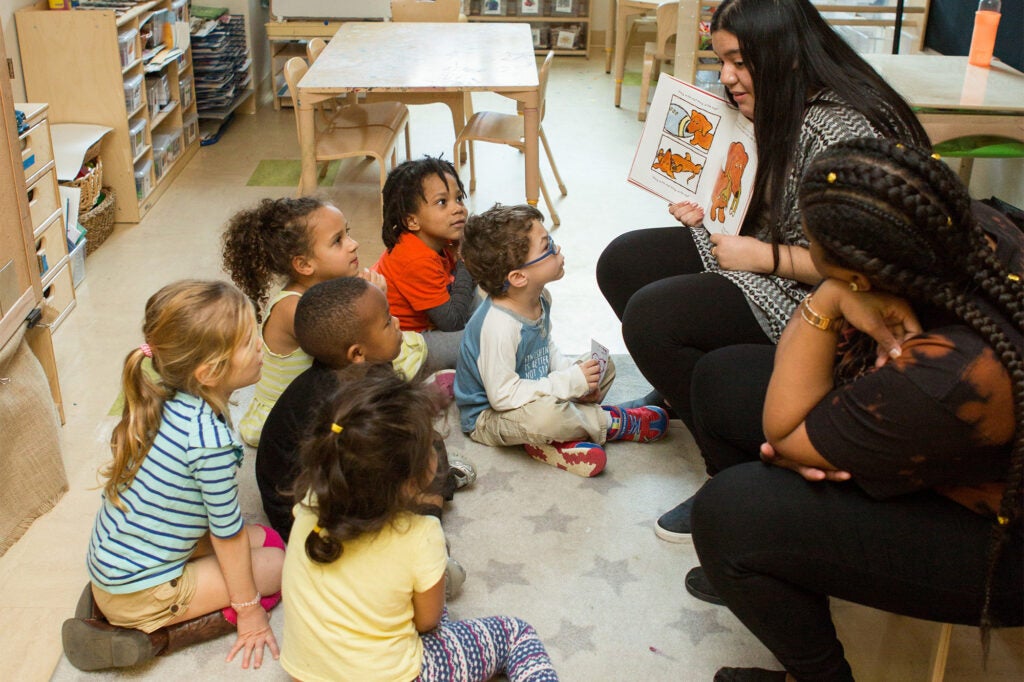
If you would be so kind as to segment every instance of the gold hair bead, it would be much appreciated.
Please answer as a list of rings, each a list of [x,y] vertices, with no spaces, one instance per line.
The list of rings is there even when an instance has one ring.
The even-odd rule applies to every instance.
[[[904,149],[904,145],[902,143],[898,143],[894,146],[898,149]]]
[[[344,428],[336,423],[332,423],[331,426],[331,431],[336,434],[338,434],[342,433],[343,429]]]
[[[932,159],[939,160],[941,159],[941,156],[937,153],[933,153],[930,155]]]
[[[830,172],[826,177],[828,183],[831,184],[835,183],[837,179],[837,177],[836,173],[832,172]]]
[[[1004,526],[1008,525],[1010,521],[1008,517],[1003,516],[999,515],[1001,516],[997,516],[997,521],[999,525]]]
[[[1007,278],[1011,281],[1016,282],[1020,282],[1022,278],[1018,275],[1014,273],[1010,273]]]
[[[951,227],[953,224],[952,218],[949,216],[947,216],[946,224]]]

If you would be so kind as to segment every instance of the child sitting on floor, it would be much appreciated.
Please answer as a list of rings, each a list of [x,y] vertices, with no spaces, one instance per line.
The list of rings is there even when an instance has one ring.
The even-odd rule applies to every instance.
[[[387,249],[373,268],[387,280],[388,301],[403,330],[422,332],[428,348],[429,368],[434,369],[455,368],[462,331],[478,302],[475,282],[460,259],[459,246],[468,213],[464,203],[465,191],[454,167],[449,161],[427,156],[421,159],[403,162],[389,173],[383,190],[384,216],[382,239]]]
[[[263,325],[261,332],[265,364],[253,398],[239,424],[239,434],[244,442],[254,447],[258,445],[263,424],[275,402],[288,384],[311,364],[312,358],[302,350],[295,335],[293,321],[296,304],[303,292],[316,283],[343,276],[359,276],[384,287],[382,276],[361,268],[357,252],[359,244],[350,236],[348,221],[338,208],[318,197],[263,199],[255,208],[238,212],[230,221],[223,236],[223,267],[262,313]],[[410,378],[418,372],[426,360],[427,348],[420,334],[410,333],[404,336],[402,349],[395,363],[396,368]],[[273,296],[268,295],[277,280],[284,286]]]
[[[381,290],[361,278],[341,277],[312,286],[302,296],[295,309],[294,328],[300,347],[313,358],[312,366],[297,377],[281,394],[266,420],[255,463],[256,478],[265,511],[272,525],[285,539],[289,537],[293,521],[291,488],[298,473],[298,445],[308,429],[317,406],[338,388],[337,371],[351,364],[366,363],[376,364],[392,362],[402,348],[403,334],[389,311],[387,299]],[[449,500],[454,488],[470,484],[477,476],[469,463],[453,457],[442,462],[440,480],[434,492]]]
[[[301,451],[302,473],[296,483],[296,516],[283,576],[286,608],[282,667],[296,680],[405,680],[481,682],[503,672],[511,682],[546,682],[558,679],[536,630],[520,619],[502,616],[450,622],[444,609],[445,536],[437,519],[416,513],[419,499],[434,479],[437,463],[433,422],[436,409],[428,389],[415,382],[404,382],[385,366],[353,365],[339,374],[344,387],[318,409]]]
[[[467,267],[489,296],[472,317],[465,330],[455,380],[455,397],[461,413],[461,427],[474,440],[490,446],[524,445],[530,457],[588,478],[602,472],[607,458],[602,444],[607,440],[654,441],[664,436],[668,419],[664,409],[652,406],[629,408],[600,404],[614,377],[611,362],[602,381],[598,361],[593,359],[572,363],[561,355],[551,338],[550,295],[544,286],[564,276],[564,258],[544,227],[542,214],[531,205],[503,206],[499,204],[467,221],[462,248]]]
[[[74,617],[63,624],[62,639],[65,654],[74,666],[85,671],[136,665],[185,646],[238,630],[227,660],[242,652],[242,668],[261,666],[265,645],[276,659],[278,648],[265,611],[278,603],[285,544],[273,529],[243,524],[235,473],[242,460],[242,446],[234,441],[228,422],[227,400],[235,390],[258,381],[262,362],[258,331],[251,304],[242,293],[228,283],[188,280],[165,286],[147,300],[142,344],[126,356],[122,382],[125,399],[122,417],[111,437],[113,460],[104,470],[107,480],[90,539],[87,560],[90,579]],[[143,360],[151,360],[155,378],[142,369]]]

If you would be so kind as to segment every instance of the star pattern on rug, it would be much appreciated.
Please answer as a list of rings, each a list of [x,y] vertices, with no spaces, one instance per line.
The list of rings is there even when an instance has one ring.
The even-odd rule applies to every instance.
[[[470,516],[460,514],[452,508],[447,508],[443,516],[442,525],[446,536],[453,537],[459,537],[466,526],[477,519]],[[451,504],[457,507],[458,496],[455,499]]]
[[[552,531],[562,533],[569,533],[568,524],[581,517],[562,513],[554,503],[543,514],[535,515],[522,515],[523,519],[534,524],[534,534],[546,531]]]
[[[515,490],[511,482],[515,477],[520,476],[520,472],[513,470],[508,470],[490,469],[478,477],[473,487],[480,492],[485,493],[500,491],[514,492]]]
[[[590,490],[606,497],[610,491],[616,488],[627,487],[612,475],[605,471],[599,476],[593,478],[581,479],[577,487],[581,490]]]
[[[492,592],[502,585],[529,585],[530,583],[523,575],[525,563],[507,563],[489,559],[486,568],[476,569],[472,572],[473,580],[481,580],[487,584],[488,591]]]
[[[593,639],[593,633],[596,626],[580,626],[567,619],[563,618],[560,623],[559,631],[555,635],[542,637],[545,645],[549,647],[556,647],[563,653],[565,658],[569,658],[579,652],[584,651],[597,652]]]
[[[631,582],[637,582],[641,580],[629,570],[628,559],[623,559],[616,561],[609,561],[601,556],[595,556],[595,567],[582,575],[600,579],[608,583],[612,588],[617,596],[622,596],[622,587]]]
[[[667,626],[688,634],[692,645],[696,646],[701,643],[706,636],[717,633],[732,633],[731,629],[721,624],[718,620],[719,608],[698,611],[689,609],[681,606],[679,618]]]

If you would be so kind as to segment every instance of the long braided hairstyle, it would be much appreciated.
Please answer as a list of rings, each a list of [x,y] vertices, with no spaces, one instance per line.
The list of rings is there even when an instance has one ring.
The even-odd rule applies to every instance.
[[[296,501],[308,505],[317,514],[317,526],[305,539],[304,548],[310,559],[318,563],[331,563],[343,554],[344,543],[367,533],[374,533],[395,520],[401,512],[418,510],[418,493],[428,486],[432,477],[431,463],[435,461],[433,419],[437,412],[431,391],[419,383],[404,381],[389,364],[356,363],[338,372],[339,388],[316,412],[310,434],[300,447],[301,472],[293,487]]]
[[[869,138],[845,141],[820,154],[808,168],[802,180],[799,199],[807,233],[821,245],[830,263],[863,273],[876,288],[895,293],[911,302],[931,305],[952,314],[988,342],[1012,379],[1015,427],[1005,489],[991,533],[984,599],[981,609],[982,642],[987,654],[989,629],[995,625],[990,614],[993,578],[1010,529],[1022,523],[1022,478],[1024,474],[1024,360],[1020,334],[1024,334],[1024,284],[1019,273],[1010,272],[996,257],[984,232],[972,215],[968,192],[955,174],[935,155],[883,139]]]

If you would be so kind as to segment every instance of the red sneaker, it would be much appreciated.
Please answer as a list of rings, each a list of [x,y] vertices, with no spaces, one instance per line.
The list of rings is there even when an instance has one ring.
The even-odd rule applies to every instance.
[[[606,454],[603,447],[595,443],[583,441],[572,441],[568,442],[552,442],[548,444],[524,444],[525,451],[534,459],[584,477],[593,477],[602,472],[606,464]]]

